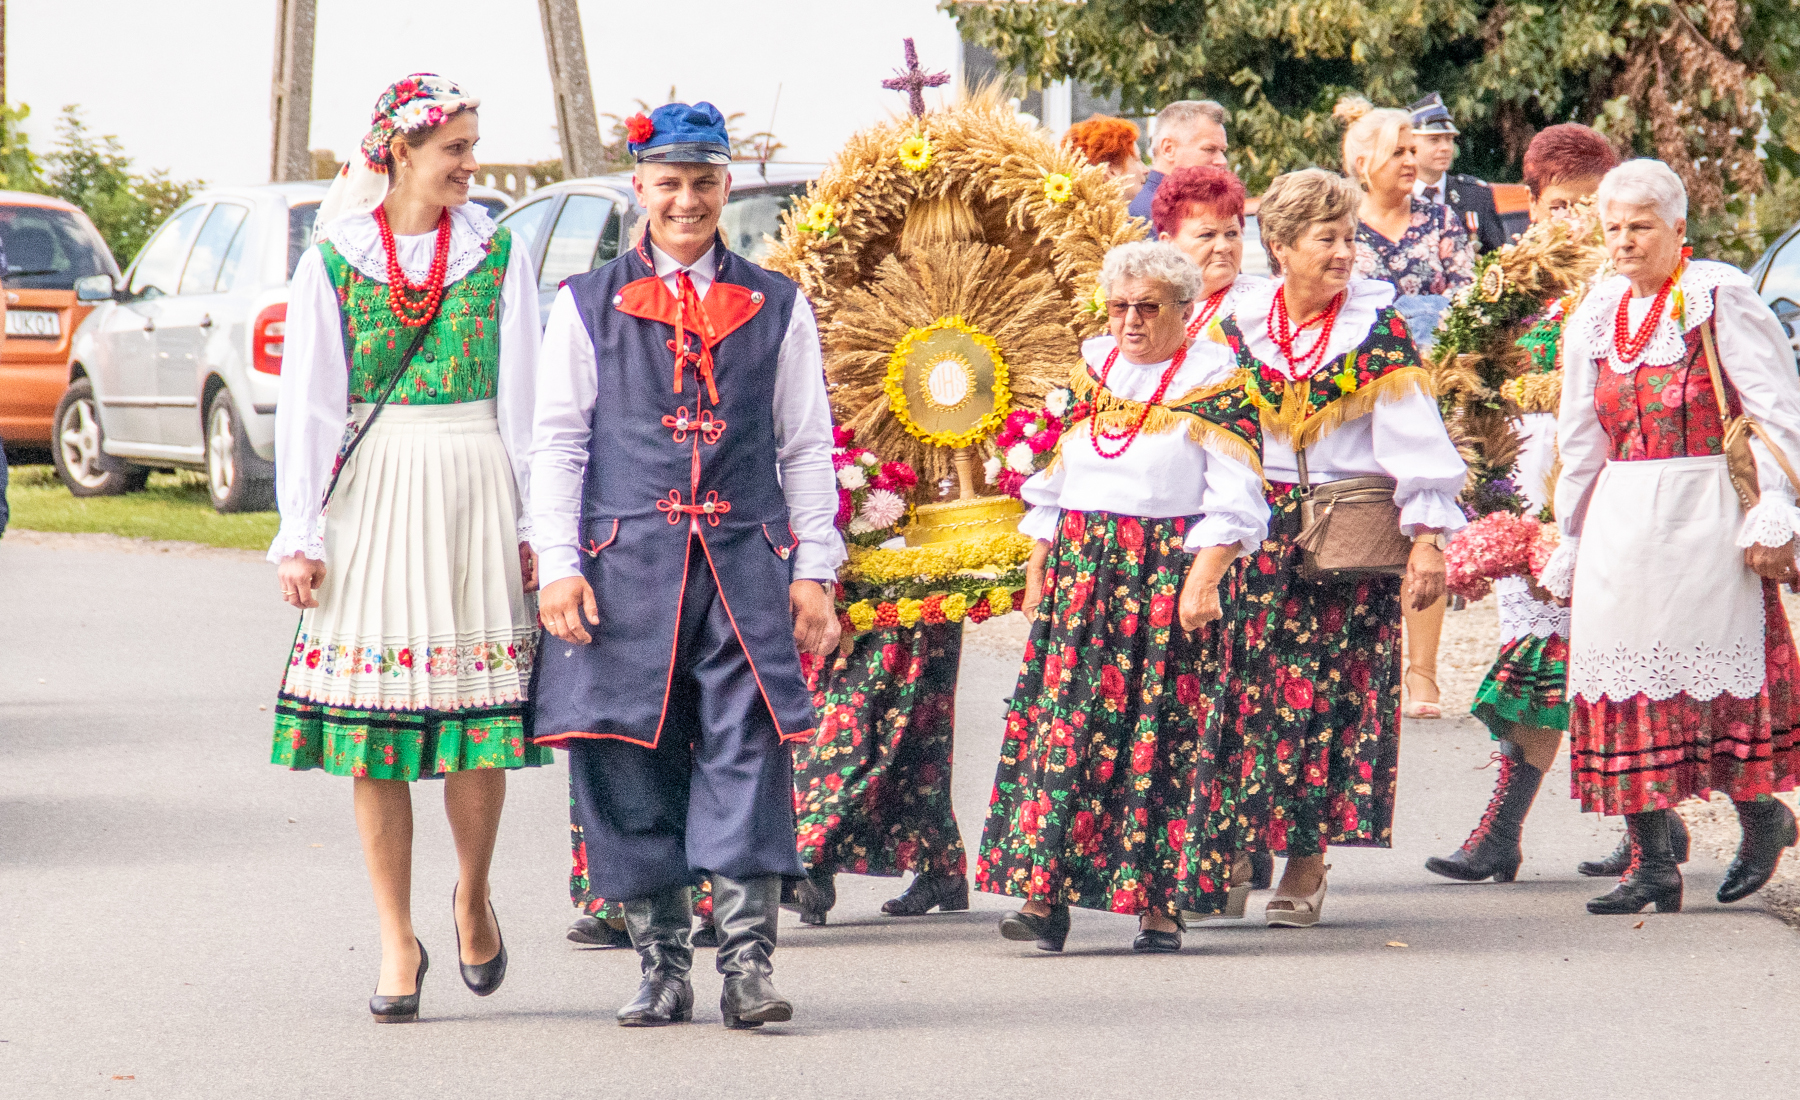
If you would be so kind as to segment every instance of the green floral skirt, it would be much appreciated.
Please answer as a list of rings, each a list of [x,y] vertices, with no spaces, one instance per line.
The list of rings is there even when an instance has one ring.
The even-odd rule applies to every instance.
[[[1011,705],[975,874],[979,889],[1021,898],[1131,914],[1180,908],[1211,913],[1223,904],[1221,852],[1196,860],[1187,843],[1188,814],[1197,789],[1212,789],[1214,707],[1223,694],[1226,650],[1216,623],[1190,635],[1176,621],[1179,592],[1193,558],[1181,545],[1190,520],[1141,518],[1097,512],[1068,512],[1046,564],[1045,593],[1036,613]],[[1203,862],[1212,893],[1200,885]]]
[[[334,775],[410,781],[470,769],[540,766],[552,763],[552,750],[530,744],[524,733],[524,703],[451,712],[418,711],[381,711],[320,705],[284,695],[278,699],[271,762],[293,770],[322,769]]]
[[[1528,634],[1505,644],[1477,691],[1471,713],[1484,723],[1496,740],[1503,738],[1509,726],[1514,724],[1566,731],[1571,716],[1566,692],[1568,647],[1566,639],[1559,635],[1540,637]]]

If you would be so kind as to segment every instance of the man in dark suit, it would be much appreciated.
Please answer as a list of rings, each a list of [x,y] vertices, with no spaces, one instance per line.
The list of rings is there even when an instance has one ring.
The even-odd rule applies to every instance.
[[[1425,201],[1446,204],[1457,212],[1483,252],[1508,243],[1508,237],[1498,213],[1491,186],[1471,176],[1449,172],[1456,155],[1456,140],[1459,132],[1439,93],[1434,92],[1410,106],[1412,129],[1418,140],[1418,174],[1414,187],[1415,195]]]

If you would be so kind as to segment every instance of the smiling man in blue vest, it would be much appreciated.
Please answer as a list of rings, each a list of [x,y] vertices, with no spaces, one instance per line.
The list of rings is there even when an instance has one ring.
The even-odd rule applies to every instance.
[[[644,237],[619,259],[566,281],[551,307],[540,364],[529,498],[541,580],[540,619],[558,640],[541,651],[532,691],[535,741],[569,750],[576,816],[584,830],[594,893],[619,901],[643,971],[638,995],[618,1015],[624,1026],[659,1026],[692,1018],[690,887],[708,874],[712,882],[724,1024],[732,1029],[788,1020],[792,1010],[770,981],[782,878],[803,874],[795,850],[791,755],[783,742],[810,736],[816,725],[798,654],[831,652],[839,637],[830,589],[845,552],[834,523],[837,505],[829,409],[815,315],[795,284],[730,252],[716,230],[729,190],[729,145],[723,117],[710,103],[666,105],[627,121],[637,194],[648,213]]]

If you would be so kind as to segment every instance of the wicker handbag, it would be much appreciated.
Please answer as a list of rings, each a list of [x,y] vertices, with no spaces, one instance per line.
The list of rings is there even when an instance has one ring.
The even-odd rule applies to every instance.
[[[1785,453],[1749,415],[1731,416],[1712,333],[1713,324],[1710,320],[1700,326],[1704,353],[1724,428],[1723,447],[1731,483],[1745,511],[1753,509],[1760,500],[1760,485],[1754,453],[1751,446],[1751,435],[1759,438],[1795,488],[1800,491],[1800,483]]]
[[[1400,510],[1394,499],[1398,481],[1390,477],[1374,475],[1337,480],[1314,487],[1310,485],[1304,448],[1296,449],[1300,494],[1301,530],[1297,542],[1303,553],[1297,572],[1305,579],[1375,575],[1405,575],[1413,541],[1400,530]]]

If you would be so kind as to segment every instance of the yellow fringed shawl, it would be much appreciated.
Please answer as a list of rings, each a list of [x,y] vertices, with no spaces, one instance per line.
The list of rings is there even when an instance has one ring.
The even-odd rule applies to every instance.
[[[1076,402],[1091,404],[1095,426],[1116,430],[1128,429],[1143,415],[1143,434],[1158,435],[1185,427],[1190,440],[1200,446],[1210,444],[1221,453],[1243,463],[1262,476],[1260,446],[1190,408],[1201,403],[1217,399],[1234,391],[1244,392],[1249,373],[1238,368],[1218,382],[1194,388],[1174,399],[1150,406],[1146,416],[1146,403],[1122,399],[1100,386],[1084,364],[1073,369],[1070,385]],[[1061,440],[1052,467],[1060,457]]]

